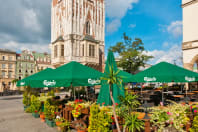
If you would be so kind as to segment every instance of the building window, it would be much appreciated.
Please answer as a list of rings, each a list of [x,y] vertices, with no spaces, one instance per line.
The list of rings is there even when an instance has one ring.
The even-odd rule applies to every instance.
[[[2,64],[2,69],[5,69],[6,68],[6,64]]]
[[[5,56],[2,56],[2,60],[5,60]]]
[[[33,64],[31,64],[31,69],[33,69]]]
[[[11,61],[12,60],[12,56],[9,56],[9,60]]]
[[[95,55],[95,46],[93,45],[89,45],[89,55],[90,57],[94,57]]]
[[[12,72],[8,72],[8,78],[12,78]]]
[[[19,73],[21,73],[21,69],[20,68]]]
[[[9,69],[12,69],[13,65],[11,64],[9,64]]]
[[[54,57],[57,57],[57,44],[54,48]]]
[[[21,77],[19,77],[19,80],[21,80]]]
[[[84,56],[84,44],[82,47],[82,56]]]
[[[32,69],[31,72],[32,73],[33,73]]]
[[[6,78],[5,77],[6,72],[2,71],[2,78]]]
[[[90,22],[88,20],[86,23],[86,34],[90,35]]]
[[[61,45],[61,55],[63,58],[64,54],[64,45]]]

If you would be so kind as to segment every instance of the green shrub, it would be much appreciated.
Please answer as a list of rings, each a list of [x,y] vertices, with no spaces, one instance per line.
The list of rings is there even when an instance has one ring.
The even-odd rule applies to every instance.
[[[57,106],[50,105],[49,99],[45,101],[44,104],[44,111],[45,117],[49,120],[54,120],[55,118],[55,112],[57,112],[57,108],[58,110]]]
[[[39,97],[37,97],[34,95],[32,95],[31,98],[31,107],[30,105],[32,113],[35,112],[39,112],[41,109],[41,103],[38,98]]]
[[[194,118],[192,126],[190,129],[190,132],[198,132],[198,113]]]
[[[112,121],[111,116],[112,118],[112,113],[110,112],[111,110],[106,107],[104,107],[100,109],[99,110],[99,106],[95,104],[93,104],[90,109],[90,113],[89,122],[88,132],[109,132],[110,130],[110,124]]]
[[[30,106],[31,101],[30,100],[30,96],[29,98],[28,92],[24,92],[23,95],[23,102],[24,106]]]

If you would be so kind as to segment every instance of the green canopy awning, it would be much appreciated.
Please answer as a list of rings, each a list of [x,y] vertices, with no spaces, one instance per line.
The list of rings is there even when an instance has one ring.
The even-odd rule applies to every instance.
[[[137,82],[159,82],[163,83],[174,82],[193,82],[198,81],[198,73],[196,73],[178,66],[176,65],[171,64],[166,62],[161,62],[133,76]]]
[[[104,76],[102,75],[104,74],[94,69],[74,61],[73,61],[69,63],[59,67],[51,72],[48,72],[50,73],[38,77],[30,80],[30,85],[32,88],[53,87],[67,87],[72,85],[73,86],[87,86],[100,85],[100,77]]]
[[[104,104],[105,106],[112,105],[112,102],[110,98],[109,83],[108,85],[106,80],[102,80],[99,96],[98,95],[97,103],[101,105]],[[109,66],[113,66],[113,70],[116,71],[118,71],[116,63],[114,57],[113,53],[110,51],[108,54],[106,63],[105,72],[105,73],[109,73]],[[113,84],[112,88],[113,96],[114,99],[116,103],[120,103],[120,99],[119,101],[118,96],[124,96],[124,88],[122,84],[122,87],[117,86],[119,85]],[[120,72],[119,75],[121,76],[127,73],[121,72]]]
[[[34,74],[27,77],[17,82],[17,85],[18,87],[23,86],[28,86],[31,84],[29,84],[31,79],[39,78],[39,77],[44,75],[47,74],[53,70],[54,69],[48,68],[46,68],[46,69]]]

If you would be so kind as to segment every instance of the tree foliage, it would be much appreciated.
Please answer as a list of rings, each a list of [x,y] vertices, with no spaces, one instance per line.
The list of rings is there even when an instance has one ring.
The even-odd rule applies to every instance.
[[[111,46],[109,50],[113,51],[114,52],[119,54],[120,59],[118,63],[118,66],[123,68],[127,72],[135,74],[139,67],[142,66],[144,67],[146,63],[149,59],[154,58],[151,56],[149,56],[145,54],[145,51],[144,44],[140,38],[136,38],[133,40],[124,33],[123,36],[123,42],[118,42],[115,46]]]

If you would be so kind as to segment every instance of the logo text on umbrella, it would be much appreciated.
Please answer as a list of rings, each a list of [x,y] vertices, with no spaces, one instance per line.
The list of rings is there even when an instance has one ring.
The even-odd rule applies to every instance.
[[[193,77],[189,77],[185,76],[185,80],[190,82],[195,81],[195,78]]]
[[[144,77],[144,81],[151,82],[151,81],[155,81],[158,80],[154,77]]]
[[[21,82],[20,85],[25,85],[25,82]]]
[[[50,81],[44,80],[43,83],[45,86],[55,86],[56,85],[56,81],[52,80],[54,81]]]
[[[100,84],[101,81],[98,79],[99,80],[88,79],[88,83],[93,85],[96,84]]]

